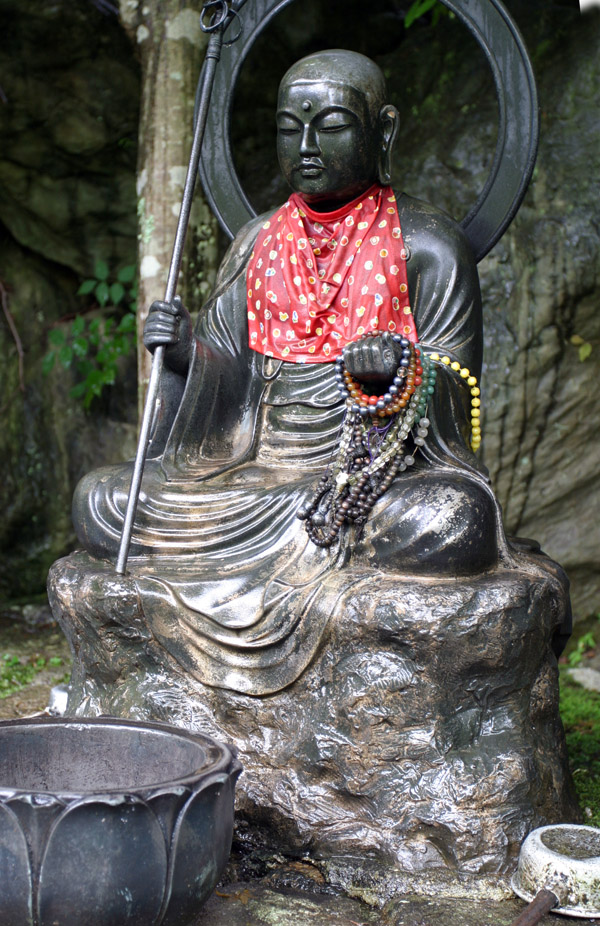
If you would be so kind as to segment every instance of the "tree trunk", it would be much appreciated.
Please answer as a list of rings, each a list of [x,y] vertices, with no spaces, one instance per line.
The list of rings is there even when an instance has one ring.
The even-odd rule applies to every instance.
[[[200,27],[201,0],[144,0],[120,0],[122,20],[140,50],[142,74],[142,94],[140,115],[137,184],[139,285],[138,310],[138,394],[141,409],[150,371],[151,357],[143,346],[142,333],[150,304],[164,294],[192,139],[194,95],[207,41]],[[209,292],[213,281],[217,263],[216,221],[201,194],[197,190],[190,218],[184,255],[177,291],[191,311],[197,308]]]

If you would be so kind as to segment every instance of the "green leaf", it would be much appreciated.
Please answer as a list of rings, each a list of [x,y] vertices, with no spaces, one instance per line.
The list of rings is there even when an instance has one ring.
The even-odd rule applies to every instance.
[[[94,272],[98,281],[106,281],[109,275],[109,268],[106,262],[100,259],[95,262],[94,268]]]
[[[454,15],[449,10],[442,6],[438,2],[438,4],[433,10],[432,19],[431,23],[433,27],[437,26],[440,19],[443,16],[453,17]]]
[[[65,368],[69,368],[72,362],[73,356],[73,352],[72,348],[68,345],[64,345],[60,350],[58,355],[61,363]]]
[[[115,319],[112,317],[107,317],[104,323],[104,332],[105,338],[111,332],[115,325]]]
[[[95,369],[90,372],[86,378],[86,383],[87,387],[91,389],[97,386],[102,384],[102,375],[101,370]]]
[[[50,331],[48,335],[48,339],[51,344],[56,347],[59,347],[65,343],[65,335],[64,331],[60,328],[55,328]]]
[[[72,387],[69,391],[70,396],[74,398],[80,398],[86,393],[87,387],[86,382],[80,382]]]
[[[109,299],[110,293],[108,284],[105,282],[100,282],[95,289],[95,294],[98,301],[101,306],[105,306]]]
[[[404,21],[404,26],[407,29],[419,18],[435,6],[438,0],[415,0],[408,9]]]
[[[589,342],[585,342],[580,346],[578,350],[579,358],[580,362],[584,362],[590,355],[592,351],[592,346]]]
[[[113,343],[114,345],[114,351],[115,355],[120,356],[129,352],[130,342],[130,338],[126,335],[121,334],[116,336]]]
[[[56,356],[55,351],[50,351],[42,358],[42,371],[43,375],[47,375],[50,373],[54,366]]]
[[[129,283],[133,281],[136,273],[136,268],[135,264],[131,264],[123,267],[118,271],[117,276],[117,280],[122,283]]]
[[[596,645],[595,637],[592,632],[587,632],[578,639],[576,648],[571,652],[568,658],[568,662],[571,667],[577,667],[582,661],[583,655],[590,650],[595,649]]]
[[[85,328],[85,320],[83,316],[77,316],[74,320],[71,325],[71,332],[72,336],[77,336],[82,334]]]
[[[82,295],[86,295],[90,294],[93,290],[97,283],[97,280],[93,279],[88,279],[82,283],[77,291],[77,294]]]
[[[72,345],[74,354],[79,358],[86,357],[88,350],[88,341],[85,337],[79,336],[74,339]]]
[[[77,370],[78,374],[82,379],[86,378],[91,371],[95,368],[95,364],[86,355],[86,357],[78,360],[77,365]]]
[[[110,298],[112,302],[115,306],[119,304],[125,295],[125,290],[123,286],[120,282],[115,282],[110,287]]]
[[[88,330],[89,341],[90,345],[95,346],[99,345],[101,330],[101,323],[100,319],[96,318],[90,322]]]
[[[136,316],[130,312],[122,317],[117,327],[117,331],[124,333],[131,333],[135,331],[136,325]]]
[[[55,667],[57,666],[61,666],[63,662],[62,658],[57,656],[53,656],[48,659],[48,665]]]

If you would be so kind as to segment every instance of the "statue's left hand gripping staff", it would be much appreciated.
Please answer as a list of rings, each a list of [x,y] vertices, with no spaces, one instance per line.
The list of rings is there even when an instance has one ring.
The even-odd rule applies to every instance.
[[[189,219],[214,77],[223,44],[223,34],[246,0],[206,0],[201,15],[201,29],[210,36],[196,94],[197,104],[197,113],[192,146],[164,298],[164,302],[173,303]],[[116,566],[116,573],[125,574],[131,538],[156,401],[164,357],[165,345],[159,345],[154,352],[150,378],[146,396],[131,483]]]

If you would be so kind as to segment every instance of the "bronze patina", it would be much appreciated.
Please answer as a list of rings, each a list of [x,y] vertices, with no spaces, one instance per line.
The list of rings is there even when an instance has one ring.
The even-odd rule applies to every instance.
[[[345,407],[336,386],[334,364],[291,364],[260,355],[248,347],[245,271],[262,216],[240,231],[224,260],[214,294],[201,312],[195,334],[188,311],[178,302],[153,304],[144,335],[148,349],[166,344],[160,413],[143,481],[131,548],[133,570],[149,610],[170,623],[183,621],[198,656],[183,662],[208,682],[260,694],[288,685],[309,662],[320,640],[321,622],[311,619],[311,602],[329,570],[363,568],[394,570],[413,575],[472,575],[510,558],[497,505],[485,474],[469,446],[471,397],[468,383],[442,367],[429,408],[430,433],[413,468],[397,478],[374,508],[360,536],[350,528],[331,550],[314,549],[296,515],[335,452]],[[334,50],[310,56],[292,67],[282,80],[278,106],[278,149],[282,170],[291,187],[318,209],[326,210],[348,201],[389,176],[389,157],[398,117],[394,107],[386,103],[383,76],[372,62],[353,52]],[[446,214],[397,191],[398,211],[408,255],[407,272],[413,311],[422,349],[447,354],[478,377],[481,365],[482,333],[479,285],[474,260],[461,230]],[[72,508],[80,542],[93,556],[114,558],[131,474],[128,464],[89,474],[78,487]],[[400,346],[383,336],[351,343],[343,354],[350,373],[366,382],[389,380],[398,364]],[[164,633],[165,645],[171,646],[171,633]]]
[[[480,292],[473,251],[461,228],[448,215],[395,189],[393,194],[402,234],[407,290],[423,359],[420,378],[415,348],[390,331],[363,338],[358,327],[337,362],[291,362],[251,348],[250,272],[280,210],[251,220],[237,235],[221,266],[216,285],[195,326],[181,301],[154,303],[145,330],[146,346],[164,349],[165,367],[133,534],[128,575],[115,574],[113,565],[123,522],[133,463],[108,467],[87,476],[78,487],[72,510],[83,550],[54,565],[49,581],[51,604],[76,653],[68,710],[83,716],[102,713],[168,720],[236,743],[245,770],[239,785],[238,819],[245,838],[279,853],[323,859],[332,882],[366,888],[383,903],[394,891],[407,889],[404,874],[458,869],[462,879],[508,871],[529,828],[576,814],[557,707],[555,647],[570,623],[568,584],[562,571],[531,542],[507,540],[489,479],[473,451],[473,381],[480,377],[482,344]],[[282,80],[277,113],[279,162],[292,189],[318,217],[389,183],[389,158],[399,116],[387,100],[383,78],[373,63],[352,52],[333,50],[309,56],[292,67]],[[329,502],[334,489],[362,476],[388,452],[364,442],[365,400],[383,424],[414,368],[412,402],[430,356],[438,375],[423,411],[411,423],[401,455],[391,456],[359,493],[350,488],[337,509]],[[328,518],[337,527],[321,546]]]

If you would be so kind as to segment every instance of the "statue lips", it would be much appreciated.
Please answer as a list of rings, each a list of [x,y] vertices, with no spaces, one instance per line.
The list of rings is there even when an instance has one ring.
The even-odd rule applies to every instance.
[[[319,176],[321,172],[325,170],[325,166],[320,158],[313,158],[312,159],[308,159],[302,162],[295,170],[300,173],[303,178],[314,178]]]

